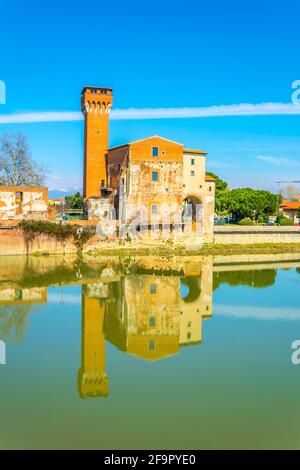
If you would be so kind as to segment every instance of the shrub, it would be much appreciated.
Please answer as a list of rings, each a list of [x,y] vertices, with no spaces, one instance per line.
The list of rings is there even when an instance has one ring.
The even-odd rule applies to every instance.
[[[252,219],[248,218],[243,218],[245,219],[241,219],[239,223],[239,225],[250,226],[250,225],[254,225],[254,221]]]
[[[82,227],[78,225],[65,224],[61,223],[56,223],[45,221],[22,220],[19,224],[19,228],[23,231],[27,246],[27,252],[30,243],[35,239],[35,237],[43,234],[51,236],[60,242],[65,242],[69,239],[72,239],[77,248],[80,253],[85,243],[93,236],[95,232],[95,228],[90,226],[86,227]]]
[[[291,220],[291,219],[287,217],[282,216],[277,219],[277,220],[279,224],[279,225],[284,226],[290,226],[294,225],[293,220]]]
[[[258,222],[259,224],[263,224],[267,222],[268,222],[268,216],[262,215],[261,214],[258,218]]]

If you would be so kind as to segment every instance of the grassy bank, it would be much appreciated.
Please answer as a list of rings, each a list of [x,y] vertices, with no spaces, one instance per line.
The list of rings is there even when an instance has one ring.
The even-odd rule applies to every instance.
[[[134,255],[157,255],[166,256],[174,254],[179,255],[222,255],[245,254],[267,254],[300,253],[300,243],[282,243],[278,244],[272,243],[263,243],[261,244],[207,244],[200,248],[187,249],[181,246],[163,246],[155,245],[146,247],[134,245],[130,246],[109,246],[88,251],[88,254],[93,255],[123,255],[127,256]]]

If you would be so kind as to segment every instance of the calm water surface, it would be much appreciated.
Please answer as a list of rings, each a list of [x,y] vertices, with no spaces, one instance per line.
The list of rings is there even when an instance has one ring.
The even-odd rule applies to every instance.
[[[0,365],[0,449],[72,448],[112,449],[141,448],[177,449],[250,448],[300,448],[300,367],[292,364],[292,342],[300,337],[300,255],[299,260],[276,262],[265,257],[264,264],[256,258],[246,263],[228,258],[226,262],[206,257],[166,258],[142,257],[127,258],[110,257],[78,261],[72,258],[52,257],[0,259],[0,339],[6,348],[6,365]]]

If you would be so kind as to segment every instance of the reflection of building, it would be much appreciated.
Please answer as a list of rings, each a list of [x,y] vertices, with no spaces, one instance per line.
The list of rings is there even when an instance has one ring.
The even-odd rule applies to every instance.
[[[47,291],[46,287],[24,288],[10,288],[9,287],[0,289],[0,305],[19,305],[39,303],[46,303],[47,299]]]
[[[139,274],[129,274],[102,284],[92,284],[83,288],[82,306],[83,312],[82,337],[82,364],[79,374],[79,389],[81,397],[92,396],[106,396],[108,392],[108,380],[105,370],[105,338],[115,345],[120,349],[146,360],[158,360],[178,353],[181,346],[200,343],[202,339],[202,320],[212,315],[212,260],[206,259],[196,272],[190,272],[188,276],[184,276],[181,272],[159,272],[153,273],[145,271]]]
[[[47,287],[33,287],[29,288],[15,287],[11,287],[7,286],[0,289],[0,336],[8,342],[18,342],[22,340],[25,335],[28,317],[33,311],[34,304],[47,303]]]
[[[181,224],[182,210],[189,206],[192,212],[191,217],[195,222],[197,212],[203,221],[204,240],[208,242],[213,240],[213,227],[215,182],[213,178],[206,176],[206,153],[201,150],[185,149],[182,144],[157,136],[150,137],[109,149],[108,144],[109,114],[112,104],[112,89],[108,88],[85,87],[82,92],[82,109],[85,119],[84,168],[84,179],[83,183],[86,213],[88,219],[108,217],[108,203],[113,204],[118,218],[125,225],[138,218],[140,223],[143,227],[150,225],[150,220],[158,224],[166,224],[170,223]],[[174,205],[179,209],[174,217]],[[143,215],[140,221],[142,209]],[[161,219],[167,214],[167,218]]]
[[[80,395],[83,398],[90,396],[108,396],[108,379],[105,370],[105,338],[103,329],[104,323],[105,305],[101,297],[97,296],[98,292],[94,293],[90,286],[83,288],[82,301],[82,362],[78,377],[78,387]]]

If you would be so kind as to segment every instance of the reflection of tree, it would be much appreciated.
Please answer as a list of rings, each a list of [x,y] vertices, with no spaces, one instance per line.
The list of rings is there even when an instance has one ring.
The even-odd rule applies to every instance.
[[[300,273],[300,267],[298,267],[297,269],[296,267],[296,271],[299,275]]]
[[[26,330],[27,322],[27,318],[30,313],[32,309],[32,305],[11,305],[9,306],[1,307],[0,312],[0,338],[6,341],[16,343],[21,342],[24,338]]]
[[[256,288],[262,288],[270,286],[275,283],[277,273],[276,269],[266,269],[264,270],[236,271],[218,272],[214,273],[213,280],[213,287],[215,291],[220,285],[225,284],[232,286],[236,286],[243,285],[250,286]]]
[[[35,266],[31,266],[28,264],[23,272],[21,279],[19,281],[19,285],[22,287],[43,287],[58,284],[65,284],[77,281],[81,277],[98,278],[101,271],[105,266],[103,263],[95,268],[91,267],[80,259],[77,259],[74,263],[70,264],[64,262],[45,272],[41,273],[37,270]]]

